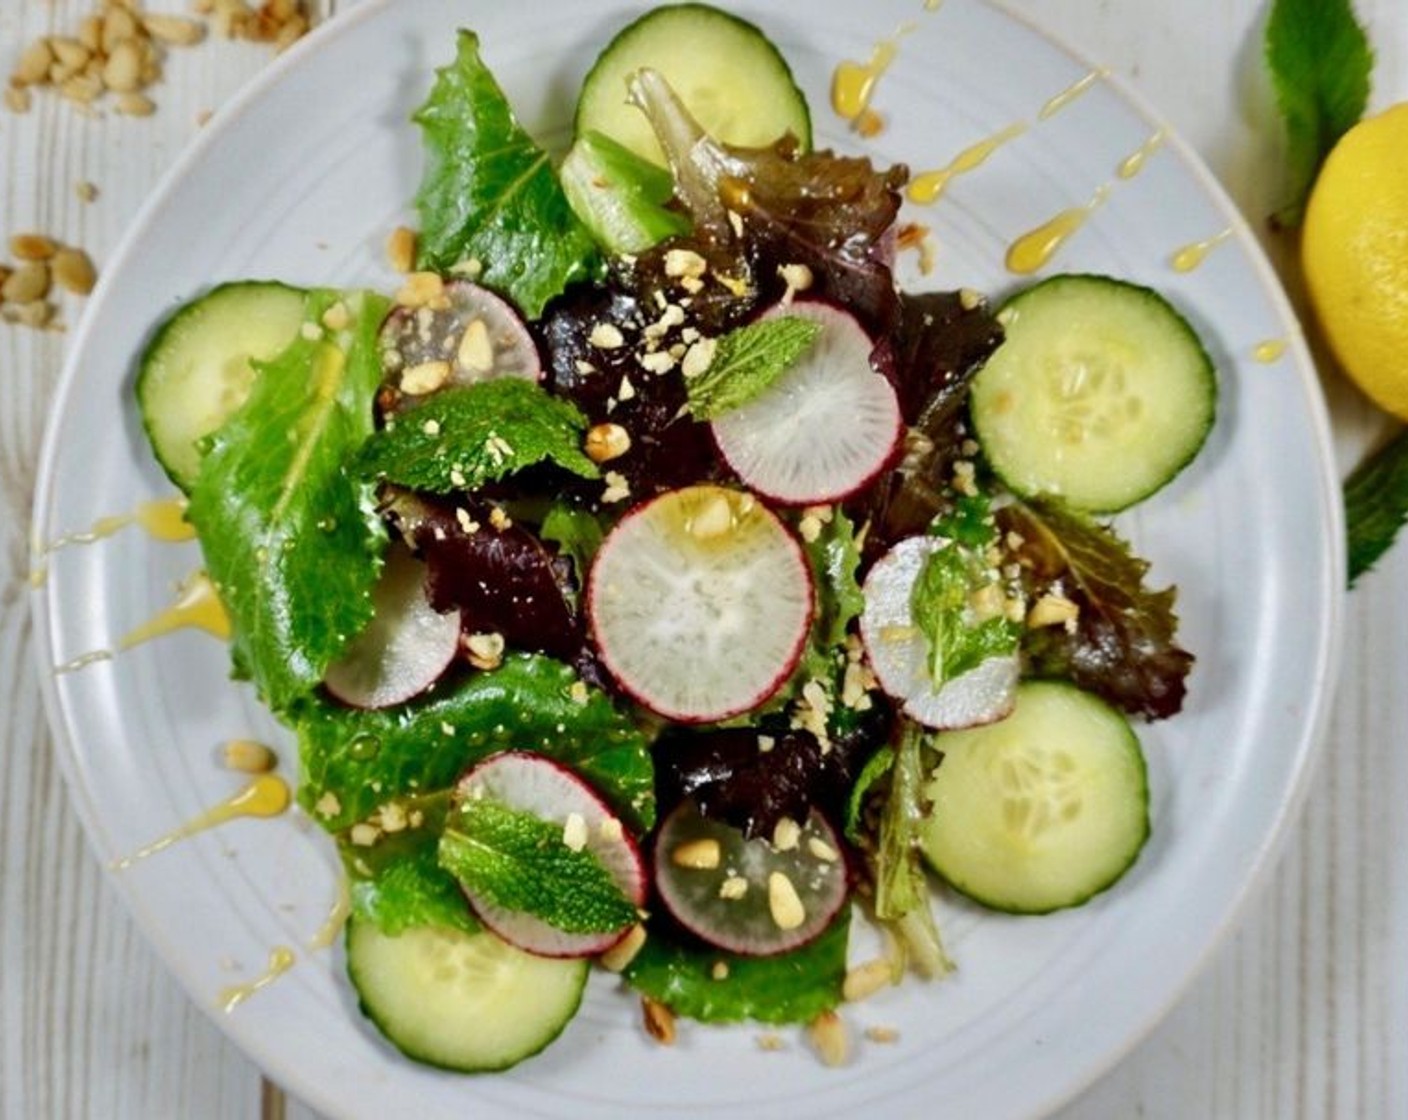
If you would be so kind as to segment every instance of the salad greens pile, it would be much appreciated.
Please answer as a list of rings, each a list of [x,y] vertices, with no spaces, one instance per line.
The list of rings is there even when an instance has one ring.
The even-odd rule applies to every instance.
[[[491,911],[511,910],[568,935],[605,935],[595,957],[644,920],[634,955],[619,964],[626,984],[677,1014],[709,1021],[809,1022],[841,1001],[853,907],[848,902],[785,952],[730,950],[609,871],[606,847],[650,850],[658,823],[685,802],[737,834],[708,867],[741,882],[733,868],[795,849],[798,825],[816,821],[817,880],[796,885],[808,903],[825,873],[846,879],[852,900],[892,934],[894,971],[939,975],[951,968],[932,915],[922,836],[946,731],[911,717],[907,696],[878,680],[874,642],[920,641],[919,680],[933,694],[997,661],[1015,668],[983,720],[1010,712],[1016,675],[1063,678],[1127,714],[1161,719],[1179,711],[1193,657],[1177,645],[1173,591],[1146,587],[1147,567],[1108,526],[1052,496],[1016,497],[987,468],[967,424],[968,387],[1005,336],[1000,321],[971,293],[900,291],[893,272],[894,228],[907,169],[804,148],[790,136],[767,148],[735,148],[707,133],[660,74],[644,69],[630,81],[630,102],[648,117],[671,167],[667,173],[593,129],[581,135],[562,172],[522,128],[467,30],[415,117],[425,143],[416,280],[428,300],[323,290],[306,293],[304,330],[258,372],[250,397],[205,441],[188,511],[232,624],[234,670],[299,737],[299,804],[338,841],[350,879],[353,922],[391,938],[426,926],[479,937]],[[729,494],[735,522],[764,510],[767,547],[796,568],[811,606],[787,663],[742,712],[669,719],[611,658],[594,617],[597,571],[622,526],[660,497]],[[825,360],[838,322],[870,351],[861,379],[880,379],[897,415],[868,479],[829,500],[789,506],[748,490],[718,449],[710,424],[784,390],[800,366]],[[429,606],[463,621],[452,661],[406,699],[360,708],[324,682],[377,612],[377,585],[392,549],[408,549],[424,567]],[[544,371],[450,381],[438,366],[429,392],[411,391],[401,355],[387,351],[385,322],[433,344],[443,285],[496,294],[520,313]],[[547,762],[553,778],[591,791],[564,823],[531,800],[510,803],[465,778],[505,751]],[[920,540],[925,556],[901,605],[913,623],[861,634],[877,574],[898,544]],[[1063,624],[1032,623],[1029,607],[1057,603]],[[712,536],[696,523],[690,547],[708,558]],[[670,852],[654,853],[656,874],[673,874]],[[602,233],[629,227],[630,253]],[[584,832],[597,803],[606,823]]]

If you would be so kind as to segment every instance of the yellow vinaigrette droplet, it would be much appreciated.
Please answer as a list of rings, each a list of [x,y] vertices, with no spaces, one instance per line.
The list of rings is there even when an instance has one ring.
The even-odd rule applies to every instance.
[[[1078,231],[1091,214],[1107,198],[1109,187],[1102,185],[1086,205],[1065,210],[1014,240],[1006,256],[1006,266],[1011,272],[1023,275],[1033,273],[1044,267],[1065,242]]]
[[[144,642],[184,628],[200,629],[222,640],[228,640],[232,631],[228,614],[212,582],[206,573],[200,571],[190,578],[182,588],[174,604],[123,637],[118,648],[125,650]]]
[[[1185,273],[1193,271],[1202,264],[1210,252],[1232,236],[1232,230],[1228,228],[1204,240],[1190,243],[1176,250],[1170,257],[1170,265],[1176,272]]]
[[[98,519],[86,530],[64,534],[44,545],[42,551],[52,552],[75,545],[88,545],[112,536],[128,526],[134,524],[146,531],[153,539],[167,543],[176,543],[194,539],[194,529],[184,518],[187,503],[183,496],[144,502],[138,505],[132,512],[107,516]]]
[[[1108,70],[1102,68],[1091,71],[1060,92],[1048,99],[1041,108],[1038,115],[1040,120],[1047,120],[1065,108],[1090,89],[1107,74]]]
[[[1253,357],[1258,363],[1270,364],[1279,360],[1285,353],[1287,349],[1287,342],[1282,339],[1268,339],[1258,344],[1253,351]]]
[[[919,174],[910,183],[906,194],[910,201],[920,204],[929,204],[937,201],[953,177],[977,169],[1000,147],[1026,132],[1028,127],[1025,122],[1017,122],[963,150],[944,168]]]
[[[1166,130],[1161,129],[1155,133],[1142,145],[1123,160],[1117,167],[1117,175],[1123,180],[1133,179],[1144,167],[1149,157],[1159,150],[1164,144],[1166,137]]]
[[[274,982],[296,963],[296,958],[291,949],[280,945],[271,951],[267,967],[265,971],[247,983],[229,986],[221,990],[217,998],[223,1010],[227,1013],[232,1012],[237,1006],[256,993]]]
[[[270,818],[280,815],[287,810],[291,802],[291,790],[282,778],[273,774],[261,774],[230,798],[216,805],[141,848],[131,855],[115,861],[110,865],[113,870],[126,870],[138,862],[168,848],[177,842],[201,832],[239,818]]]
[[[847,60],[838,63],[833,72],[831,88],[832,109],[843,119],[858,127],[864,125],[872,136],[877,130],[878,116],[869,109],[878,81],[893,62],[898,52],[898,38],[914,30],[914,25],[906,24],[898,29],[894,37],[877,42],[866,62]]]

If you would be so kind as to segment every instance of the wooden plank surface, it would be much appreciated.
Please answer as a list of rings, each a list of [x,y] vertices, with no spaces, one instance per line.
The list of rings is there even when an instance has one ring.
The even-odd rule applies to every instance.
[[[1280,866],[1258,892],[1232,935],[1171,1015],[1118,1066],[1060,1114],[1064,1120],[1143,1116],[1165,1118],[1408,1117],[1408,743],[1408,549],[1401,549],[1349,598],[1344,671],[1321,768]],[[38,444],[65,337],[0,324],[0,1119],[314,1116],[271,1089],[168,977],[109,890],[66,801],[39,710],[28,615],[28,518]],[[1010,6],[1043,22],[1141,90],[1198,149],[1249,217],[1264,214],[1277,202],[1279,142],[1257,62],[1262,0],[1010,0]],[[195,51],[173,53],[154,118],[89,120],[46,97],[24,118],[0,112],[0,234],[37,227],[86,246],[101,263],[161,172],[195,132],[198,112],[215,107],[270,57],[266,47],[212,43]],[[1408,7],[1399,0],[1359,0],[1378,47],[1376,105],[1408,97]],[[71,27],[90,5],[72,0],[0,0],[0,65],[8,73],[20,46],[39,34]],[[1345,465],[1383,430],[1383,424],[1337,381],[1327,380]],[[99,186],[97,201],[81,202],[73,187],[82,179]],[[80,305],[70,300],[64,314],[72,322]]]

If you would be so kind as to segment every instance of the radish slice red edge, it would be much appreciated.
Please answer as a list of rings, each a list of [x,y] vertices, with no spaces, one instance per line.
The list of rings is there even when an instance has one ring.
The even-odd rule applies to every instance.
[[[340,659],[329,666],[324,675],[324,684],[337,699],[353,707],[382,708],[399,704],[425,691],[445,672],[457,654],[462,619],[458,611],[442,614],[431,607],[426,588],[426,565],[402,546],[391,546],[382,573],[372,592],[373,617],[363,632],[353,639]]]
[[[638,907],[645,903],[647,886],[646,867],[637,845],[620,820],[590,786],[561,764],[532,752],[509,751],[494,755],[470,769],[457,783],[455,797],[488,797],[514,809],[569,827],[569,817],[577,816],[585,832],[584,849],[596,855],[626,897]],[[516,947],[545,957],[580,957],[601,954],[622,939],[631,927],[605,933],[577,934],[564,932],[531,914],[506,909],[478,896],[461,884],[472,909],[487,928]]]
[[[773,501],[799,505],[836,501],[863,489],[893,461],[904,429],[894,386],[869,363],[874,343],[853,316],[832,305],[816,301],[796,301],[771,308],[763,318],[787,315],[809,319],[822,324],[821,334],[805,354],[773,384],[749,402],[714,419],[710,428],[722,456],[745,483]]]
[[[861,635],[873,673],[886,693],[902,701],[903,711],[922,725],[936,729],[954,729],[994,722],[1007,716],[1013,708],[1020,671],[1018,655],[989,657],[972,669],[936,688],[928,671],[928,644],[925,636],[915,625],[910,605],[914,587],[928,557],[946,543],[936,538],[913,537],[900,541],[873,565],[863,585],[865,604],[860,621]]]
[[[703,818],[690,800],[672,812],[659,829],[654,856],[655,884],[662,902],[681,925],[707,943],[733,953],[765,957],[797,948],[824,932],[848,898],[848,869],[835,833],[820,814],[813,812],[803,825],[784,819],[772,838],[745,839],[741,831],[725,823]]]
[[[797,539],[753,495],[707,484],[668,492],[630,511],[606,537],[590,570],[586,607],[592,635],[605,667],[627,693],[655,712],[680,722],[710,722],[748,711],[772,696],[791,674],[802,654],[815,605],[809,568]]]
[[[398,306],[386,317],[378,340],[388,384],[398,391],[392,397],[406,405],[441,388],[467,385],[484,380],[509,376],[539,382],[544,373],[534,340],[516,311],[503,299],[486,289],[463,279],[445,283],[442,299],[418,307]]]

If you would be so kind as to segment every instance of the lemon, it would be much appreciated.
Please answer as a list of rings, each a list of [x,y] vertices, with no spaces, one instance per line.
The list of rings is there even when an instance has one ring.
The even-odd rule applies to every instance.
[[[1311,301],[1331,347],[1348,376],[1380,407],[1408,420],[1408,102],[1358,123],[1341,138],[1324,163],[1309,200],[1303,227],[1302,259]]]

